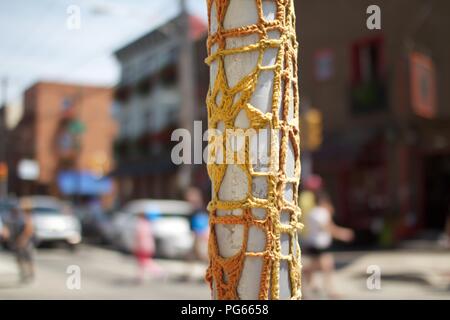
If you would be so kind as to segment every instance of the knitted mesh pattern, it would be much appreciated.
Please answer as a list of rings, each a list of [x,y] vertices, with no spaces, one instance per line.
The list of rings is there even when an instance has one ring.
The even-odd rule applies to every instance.
[[[298,205],[298,190],[300,173],[299,104],[297,73],[297,55],[298,47],[295,30],[295,16],[293,0],[274,0],[276,11],[275,19],[268,21],[264,17],[262,0],[246,0],[255,2],[258,15],[258,23],[230,29],[224,29],[224,20],[230,0],[208,0],[208,11],[209,23],[211,27],[211,13],[213,9],[217,18],[217,30],[210,29],[207,42],[208,54],[206,62],[211,67],[214,62],[217,72],[214,83],[210,87],[207,98],[207,107],[209,128],[217,129],[220,122],[227,129],[235,129],[235,118],[244,109],[251,128],[256,130],[266,128],[278,133],[270,136],[270,170],[257,172],[249,160],[236,165],[245,173],[248,183],[246,197],[238,201],[226,201],[219,198],[219,191],[229,164],[208,161],[208,173],[212,182],[212,199],[208,206],[210,216],[209,263],[206,278],[218,299],[239,299],[238,287],[245,260],[251,257],[258,257],[263,260],[260,280],[259,299],[280,299],[279,279],[280,275],[280,266],[283,261],[287,261],[290,287],[291,299],[301,299],[301,275],[300,250],[297,239],[297,232],[302,226],[300,222],[300,209]],[[231,88],[228,84],[224,61],[226,57],[247,52],[259,52],[255,68]],[[215,226],[219,224],[243,225],[243,242],[240,251],[232,257],[226,258],[220,255]],[[261,72],[270,69],[274,74],[271,99],[271,110],[264,112],[249,102],[258,84]],[[265,233],[266,243],[263,252],[247,252],[247,245],[249,230],[252,226],[260,228]],[[250,35],[258,35],[258,42],[236,48],[226,48],[226,39],[232,37],[244,37]],[[252,191],[252,182],[257,176],[267,179],[267,197],[261,198],[254,195]],[[263,65],[264,52],[270,48],[278,48],[275,63],[271,65]],[[294,174],[288,177],[286,173],[286,162],[289,143],[295,163]],[[289,252],[282,255],[281,244],[281,234],[289,234]],[[263,220],[254,217],[252,209],[263,208],[266,214]],[[249,142],[245,140],[245,159],[249,159]],[[280,218],[281,214],[289,214],[288,223],[281,223]],[[231,214],[217,215],[217,210],[225,210]],[[232,215],[231,210],[241,210],[241,215]],[[279,37],[273,38],[273,31],[279,31]],[[291,191],[289,198],[284,195]],[[210,154],[215,155],[213,149]]]

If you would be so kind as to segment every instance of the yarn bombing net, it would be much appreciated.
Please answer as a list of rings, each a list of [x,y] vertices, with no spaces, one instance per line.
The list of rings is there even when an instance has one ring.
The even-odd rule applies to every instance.
[[[286,260],[288,267],[291,299],[301,299],[301,277],[300,248],[298,242],[298,232],[301,228],[300,217],[301,213],[298,204],[298,192],[300,172],[299,108],[297,55],[298,45],[296,38],[294,5],[292,0],[273,0],[277,12],[272,19],[265,19],[262,0],[247,0],[254,1],[258,17],[257,23],[228,29],[224,28],[224,21],[231,0],[208,0],[209,32],[207,42],[208,57],[204,61],[217,72],[211,82],[207,97],[208,128],[224,130],[235,129],[235,119],[243,109],[249,121],[249,127],[255,130],[267,128],[278,134],[270,134],[270,170],[256,170],[250,160],[249,140],[245,140],[244,148],[246,161],[235,165],[241,169],[247,180],[247,190],[245,198],[237,201],[227,201],[219,198],[219,191],[229,165],[218,161],[208,161],[208,173],[212,182],[212,199],[208,205],[210,229],[209,250],[210,261],[206,277],[217,299],[239,299],[238,287],[245,259],[256,257],[262,259],[261,279],[258,298],[263,300],[280,298],[280,265]],[[218,224],[231,225],[243,225],[243,243],[238,253],[228,258],[220,256],[216,228]],[[227,78],[225,62],[226,58],[237,54],[257,52],[258,56],[255,68],[243,77],[237,84],[230,86]],[[273,80],[270,99],[271,106],[267,112],[262,112],[260,106],[251,104],[251,98],[261,78],[261,72],[273,71]],[[259,228],[265,233],[266,245],[262,252],[253,252],[246,249],[251,226]],[[263,198],[255,196],[252,191],[252,180],[259,178],[267,179],[267,196]],[[256,35],[258,40],[254,43],[240,47],[227,47],[227,39]],[[277,49],[275,63],[269,65],[263,64],[265,51],[272,48]],[[289,252],[282,253],[281,238],[283,234],[289,236]],[[286,160],[289,155],[295,164],[292,175],[286,174]],[[253,210],[258,208],[266,211],[263,220],[253,215]],[[280,218],[282,214],[289,217],[288,221],[282,223]],[[218,215],[216,210],[226,210],[230,214]],[[217,156],[218,151],[212,148],[210,156]],[[240,215],[231,214],[232,210],[240,210]],[[227,139],[223,139],[223,149],[227,148]],[[216,20],[211,28],[212,13]]]

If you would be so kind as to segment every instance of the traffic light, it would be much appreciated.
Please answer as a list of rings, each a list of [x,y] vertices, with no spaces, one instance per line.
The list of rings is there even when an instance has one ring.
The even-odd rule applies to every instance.
[[[7,179],[8,175],[8,167],[6,163],[4,162],[0,162],[0,181],[3,181]]]
[[[306,146],[308,150],[313,151],[317,150],[321,145],[323,141],[323,123],[322,114],[319,110],[315,109],[310,109],[305,113],[306,135]]]

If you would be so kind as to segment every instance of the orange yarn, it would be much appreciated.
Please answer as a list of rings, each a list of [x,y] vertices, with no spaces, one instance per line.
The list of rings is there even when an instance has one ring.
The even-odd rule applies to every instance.
[[[271,140],[271,161],[278,161],[277,169],[269,172],[255,172],[249,160],[249,142],[245,141],[246,163],[237,165],[246,173],[248,184],[248,191],[243,201],[224,201],[219,198],[219,190],[227,169],[227,164],[208,163],[208,172],[213,184],[212,200],[209,204],[211,233],[209,241],[210,262],[206,277],[218,299],[240,299],[237,290],[245,258],[250,257],[260,257],[263,261],[259,294],[259,299],[279,299],[279,273],[281,261],[288,261],[290,285],[292,299],[301,299],[301,277],[300,250],[297,239],[297,233],[300,228],[300,209],[298,205],[298,191],[300,172],[299,121],[299,106],[297,71],[297,55],[298,47],[295,31],[295,16],[293,0],[274,0],[277,11],[275,19],[270,21],[264,20],[262,0],[247,0],[255,1],[259,18],[256,24],[225,30],[223,24],[230,0],[208,0],[208,14],[211,26],[211,8],[215,6],[217,18],[217,32],[210,33],[207,40],[208,56],[206,63],[211,64],[216,61],[218,70],[214,86],[208,91],[207,102],[209,128],[217,129],[219,122],[224,123],[227,130],[233,128],[235,119],[241,110],[245,110],[250,123],[250,127],[256,130],[267,127],[281,131],[280,143],[275,139]],[[229,87],[224,69],[224,56],[251,51],[259,52],[258,62],[254,70],[233,87]],[[237,254],[229,258],[220,257],[215,228],[217,224],[244,225],[244,237],[241,249]],[[249,102],[256,87],[261,70],[273,70],[274,76],[271,112],[263,113]],[[260,227],[266,234],[265,250],[261,252],[247,252],[247,241],[250,226]],[[259,34],[259,42],[238,48],[227,49],[225,40],[229,37],[240,37],[252,34]],[[256,198],[252,193],[252,181],[253,177],[266,177],[268,182],[267,199]],[[287,177],[285,172],[288,143],[292,145],[295,163],[294,177]],[[266,48],[279,48],[274,66],[261,66]],[[289,234],[290,238],[289,254],[285,255],[281,253],[281,237],[283,233]],[[226,210],[242,209],[242,215],[216,216],[217,209]],[[264,220],[254,219],[251,208],[263,208],[267,212]],[[283,196],[287,184],[292,184],[293,201],[287,201]],[[283,211],[290,214],[290,224],[281,224],[280,216]],[[269,38],[268,31],[279,31],[280,37],[276,39]],[[217,95],[221,95],[220,104],[216,102]],[[217,50],[212,52],[213,45]]]

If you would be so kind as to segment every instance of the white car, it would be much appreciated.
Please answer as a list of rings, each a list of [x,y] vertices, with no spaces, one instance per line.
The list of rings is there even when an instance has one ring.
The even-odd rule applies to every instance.
[[[33,223],[34,225],[34,236],[35,244],[38,245],[42,243],[55,242],[64,242],[73,248],[81,242],[81,226],[79,220],[73,214],[69,205],[55,198],[47,196],[30,196],[25,199],[31,206]]]
[[[156,255],[160,257],[173,258],[180,258],[185,256],[192,250],[194,239],[190,227],[189,218],[191,211],[191,207],[188,202],[175,200],[160,200],[143,199],[131,201],[125,206],[121,212],[117,213],[113,219],[114,237],[112,240],[117,247],[122,250],[128,252],[132,252],[134,247],[135,237],[135,231],[138,214],[142,213],[149,214],[153,214],[158,217],[152,220],[152,229],[156,244]]]

